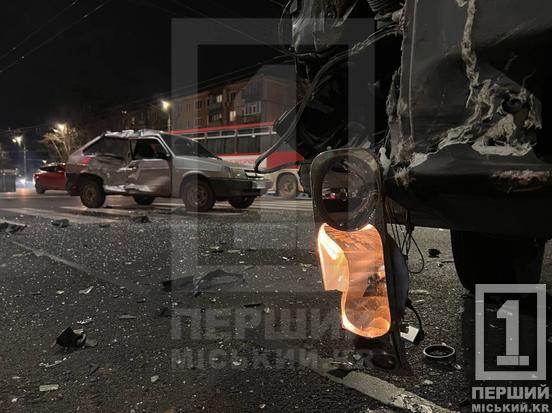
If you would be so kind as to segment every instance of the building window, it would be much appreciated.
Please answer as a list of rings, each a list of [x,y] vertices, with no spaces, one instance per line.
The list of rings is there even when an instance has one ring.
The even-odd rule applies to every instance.
[[[229,113],[229,121],[232,122],[236,121],[236,112],[235,110],[231,110]]]
[[[216,113],[211,116],[211,120],[212,122],[216,122],[222,120],[222,114],[220,113]]]
[[[203,107],[203,100],[200,100],[196,101],[196,109],[202,109]]]
[[[231,92],[230,95],[230,101],[233,102],[235,100],[236,96],[236,92]]]
[[[246,104],[245,109],[245,115],[252,115],[259,114],[261,111],[261,102],[254,102]]]
[[[223,96],[224,95],[220,94],[216,96],[216,102],[218,103],[222,103],[223,101]]]

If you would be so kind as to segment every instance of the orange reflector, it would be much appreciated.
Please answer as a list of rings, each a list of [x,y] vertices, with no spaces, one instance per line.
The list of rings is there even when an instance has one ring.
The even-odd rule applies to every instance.
[[[318,247],[325,290],[337,290],[342,292],[341,309],[343,327],[358,335],[369,338],[375,338],[383,336],[390,330],[391,322],[390,309],[387,290],[382,239],[377,229],[372,224],[356,232],[342,232],[323,223],[318,235]]]

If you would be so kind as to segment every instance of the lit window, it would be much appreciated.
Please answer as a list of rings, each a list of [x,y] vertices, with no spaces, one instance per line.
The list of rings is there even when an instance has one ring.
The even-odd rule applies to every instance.
[[[234,110],[230,111],[229,116],[229,121],[232,122],[236,120],[236,112],[237,111]]]
[[[217,103],[222,103],[223,101],[223,96],[224,95],[221,94],[217,95],[216,100]]]
[[[255,102],[251,103],[248,103],[245,107],[245,115],[252,115],[259,114],[261,111],[261,102]]]

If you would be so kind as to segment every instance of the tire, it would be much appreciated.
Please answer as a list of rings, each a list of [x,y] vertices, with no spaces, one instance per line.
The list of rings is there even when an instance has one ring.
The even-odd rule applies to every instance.
[[[135,201],[138,205],[144,206],[148,206],[152,204],[155,200],[155,197],[151,196],[135,195],[133,197]]]
[[[255,197],[249,196],[251,197],[243,196],[245,197],[232,198],[228,200],[229,204],[233,207],[237,209],[246,209],[254,203]]]
[[[99,181],[94,179],[87,179],[79,186],[79,193],[82,204],[89,208],[98,208],[102,206],[105,202],[106,196],[103,187]]]
[[[298,183],[296,178],[294,175],[287,173],[289,174],[284,174],[279,177],[277,183],[277,194],[285,199],[293,199],[297,196],[298,190]]]
[[[536,240],[527,238],[521,239],[511,239],[499,238],[477,233],[451,230],[451,243],[457,274],[464,288],[473,293],[477,284],[533,284],[538,283],[540,279],[544,253],[544,243]]]
[[[213,206],[215,202],[215,195],[210,185],[207,181],[200,179],[194,179],[184,183],[182,190],[182,198],[185,206],[188,211],[197,212],[205,212],[210,210]]]
[[[37,184],[39,183],[35,184],[35,189],[37,194],[44,194],[46,191],[46,189],[39,184]]]

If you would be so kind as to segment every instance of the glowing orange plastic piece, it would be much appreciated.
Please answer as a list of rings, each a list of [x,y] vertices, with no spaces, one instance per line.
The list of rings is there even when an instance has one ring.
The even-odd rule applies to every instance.
[[[341,312],[343,327],[358,335],[369,338],[376,338],[384,335],[390,330],[391,318],[387,290],[383,248],[381,237],[376,228],[370,225],[358,231],[352,232],[343,232],[324,224],[321,228],[318,235],[318,250],[320,258],[325,290],[337,290],[342,292],[341,305]]]

